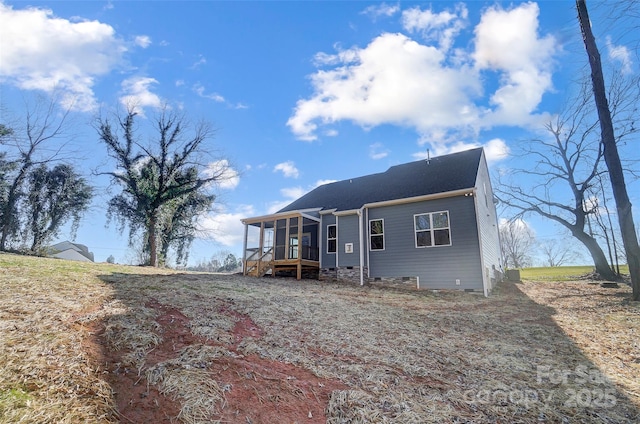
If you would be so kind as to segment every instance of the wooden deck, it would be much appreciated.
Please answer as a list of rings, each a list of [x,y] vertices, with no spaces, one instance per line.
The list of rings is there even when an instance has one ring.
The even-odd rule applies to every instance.
[[[246,261],[246,275],[257,277],[263,277],[270,274],[274,276],[281,272],[293,272],[295,271],[297,279],[301,279],[304,272],[319,272],[319,262],[310,260],[300,259],[287,259],[285,260],[272,260],[266,261],[250,260]]]

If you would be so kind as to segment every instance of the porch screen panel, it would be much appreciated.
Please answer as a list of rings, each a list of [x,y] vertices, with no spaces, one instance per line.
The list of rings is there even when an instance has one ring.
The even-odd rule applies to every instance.
[[[286,254],[285,250],[286,244],[286,219],[280,219],[276,221],[275,240],[275,260],[282,260],[286,258]]]

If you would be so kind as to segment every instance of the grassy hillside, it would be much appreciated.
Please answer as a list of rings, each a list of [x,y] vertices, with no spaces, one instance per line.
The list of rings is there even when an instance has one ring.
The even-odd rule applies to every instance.
[[[640,306],[628,301],[630,288],[605,289],[587,282],[502,284],[490,298],[463,292],[403,292],[395,290],[282,279],[260,279],[102,264],[91,264],[0,254],[0,423],[112,423],[119,422],[190,423],[207,422],[256,423],[286,422],[325,423],[533,422],[638,423],[640,406]]]
[[[524,268],[520,270],[521,279],[525,280],[542,281],[573,281],[594,272],[594,266],[572,266],[550,267],[538,267]],[[628,274],[628,266],[624,265],[620,267],[620,272],[623,274]]]

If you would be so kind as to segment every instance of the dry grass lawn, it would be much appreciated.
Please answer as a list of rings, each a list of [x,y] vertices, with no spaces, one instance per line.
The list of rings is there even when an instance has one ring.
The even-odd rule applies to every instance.
[[[630,288],[605,289],[587,281],[502,283],[490,298],[459,292],[412,292],[301,281],[178,272],[102,264],[89,264],[0,254],[0,423],[51,423],[172,422],[196,423],[200,422],[457,423],[631,423],[640,422],[640,305],[629,301]]]

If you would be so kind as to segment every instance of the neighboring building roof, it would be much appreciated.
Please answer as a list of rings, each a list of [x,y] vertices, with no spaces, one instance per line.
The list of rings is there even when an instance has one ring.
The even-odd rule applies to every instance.
[[[474,149],[394,166],[384,172],[336,182],[320,186],[278,211],[277,213],[321,207],[325,210],[335,209],[341,211],[358,209],[366,204],[422,196],[450,192],[474,187],[482,154],[482,148]]]
[[[87,246],[77,243],[73,243],[68,241],[64,241],[51,246],[47,249],[49,258],[50,257],[65,259],[83,261],[94,261],[94,257],[93,253],[89,251]]]

